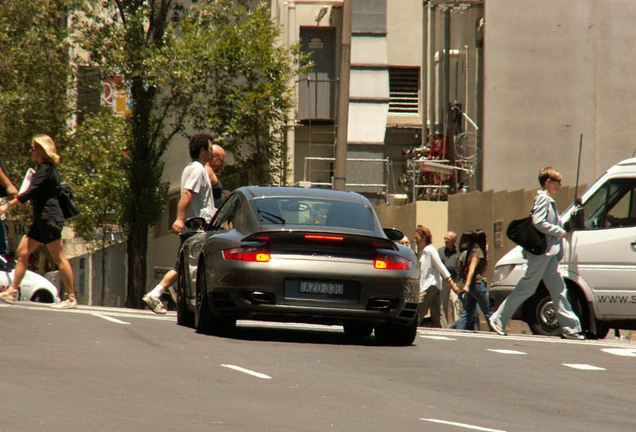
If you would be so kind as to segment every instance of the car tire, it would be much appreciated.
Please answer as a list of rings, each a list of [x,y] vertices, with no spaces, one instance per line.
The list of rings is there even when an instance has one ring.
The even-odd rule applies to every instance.
[[[343,322],[343,327],[345,335],[351,338],[362,338],[367,337],[371,335],[374,329],[373,324],[362,322],[351,321]]]
[[[194,327],[194,313],[188,309],[187,304],[187,299],[185,287],[186,279],[185,269],[182,262],[179,267],[179,277],[177,287],[177,324],[183,326],[190,327]]]
[[[236,319],[224,317],[215,316],[209,308],[205,265],[202,261],[198,266],[197,270],[196,293],[195,324],[196,332],[211,335],[223,335],[232,331],[236,326]]]
[[[386,323],[375,326],[375,336],[377,341],[380,345],[395,346],[407,346],[413,343],[417,334],[417,326],[415,320],[410,324]]]

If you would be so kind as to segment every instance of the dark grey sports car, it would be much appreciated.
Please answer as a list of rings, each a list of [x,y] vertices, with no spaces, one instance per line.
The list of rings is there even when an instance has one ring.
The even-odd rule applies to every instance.
[[[181,251],[177,311],[179,324],[193,326],[201,333],[218,334],[229,332],[235,327],[237,319],[302,322],[344,326],[345,333],[354,337],[369,336],[374,331],[378,343],[389,345],[410,345],[415,338],[419,288],[419,268],[416,255],[412,250],[395,242],[403,235],[398,230],[381,228],[378,218],[370,202],[360,194],[323,189],[288,187],[243,187],[235,191],[220,208],[208,226],[200,217],[187,221],[189,227],[199,227],[203,230],[185,242]]]

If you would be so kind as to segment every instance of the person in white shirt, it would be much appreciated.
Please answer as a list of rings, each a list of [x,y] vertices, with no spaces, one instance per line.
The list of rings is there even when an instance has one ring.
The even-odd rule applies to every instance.
[[[212,136],[207,134],[197,134],[192,137],[189,144],[189,151],[192,161],[183,170],[181,180],[181,194],[177,209],[177,216],[172,226],[172,231],[180,236],[181,245],[195,233],[184,226],[187,219],[195,217],[203,217],[208,223],[215,212],[214,200],[211,181],[205,167],[212,159],[213,154],[212,147]],[[158,285],[143,297],[143,301],[157,314],[163,314],[167,312],[160,299],[165,290],[171,288],[178,278],[178,258],[175,267],[166,273]],[[171,292],[172,296],[176,298],[176,293]]]
[[[440,296],[443,280],[447,280],[453,290],[457,292],[457,288],[447,268],[444,266],[437,250],[432,244],[432,234],[428,228],[418,226],[414,236],[420,251],[419,255],[420,265],[420,293],[418,317],[418,321],[421,325],[423,318],[430,309],[431,323],[432,327],[441,328],[442,326],[441,301]]]

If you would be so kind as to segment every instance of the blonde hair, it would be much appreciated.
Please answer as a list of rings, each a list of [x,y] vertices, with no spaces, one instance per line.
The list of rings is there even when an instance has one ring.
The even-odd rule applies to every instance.
[[[57,152],[55,143],[52,138],[47,135],[42,134],[34,136],[33,142],[39,145],[39,146],[43,151],[45,155],[46,160],[55,164],[59,163],[60,157]]]

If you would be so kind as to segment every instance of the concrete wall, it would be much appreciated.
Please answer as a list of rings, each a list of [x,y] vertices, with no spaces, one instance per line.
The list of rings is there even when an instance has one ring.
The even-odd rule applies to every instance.
[[[395,228],[399,229],[410,239],[412,248],[415,249],[415,244],[413,240],[415,229],[417,225],[422,225],[430,229],[433,237],[433,244],[438,248],[444,245],[443,238],[448,229],[448,202],[420,201],[402,206],[395,206],[377,205],[375,209],[384,228]]]
[[[516,245],[505,236],[506,229],[511,220],[522,218],[528,215],[538,189],[519,189],[511,191],[490,191],[451,195],[448,202],[421,201],[401,206],[391,206],[379,205],[375,207],[383,227],[398,228],[408,236],[414,249],[413,234],[416,226],[420,224],[430,228],[433,235],[433,244],[438,248],[444,246],[443,237],[448,230],[456,232],[458,237],[466,230],[484,229],[488,239],[488,263],[487,274],[491,281],[495,263]],[[574,200],[575,187],[563,187],[555,199],[558,211],[563,212]],[[587,188],[583,185],[578,189],[579,195]]]
[[[556,166],[564,175],[564,184],[575,184],[579,135],[583,134],[581,182],[589,183],[615,163],[631,156],[636,148],[636,121],[631,114],[636,108],[636,45],[632,43],[636,36],[636,2],[629,0],[488,0],[485,4],[486,31],[485,52],[484,190],[531,188],[536,186],[536,174],[544,165]]]

